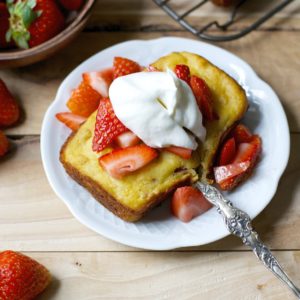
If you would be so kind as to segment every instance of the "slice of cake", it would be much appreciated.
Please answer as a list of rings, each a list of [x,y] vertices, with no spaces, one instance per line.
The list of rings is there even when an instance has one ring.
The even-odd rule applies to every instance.
[[[212,167],[218,147],[228,131],[240,120],[246,111],[248,105],[244,91],[234,79],[202,57],[188,52],[174,53],[161,58],[152,64],[152,69],[162,71],[173,70],[178,65],[185,65],[189,67],[192,75],[198,76],[204,79],[211,91],[213,99],[213,108],[215,115],[214,119],[205,123],[207,133],[205,140],[201,142],[197,136],[190,141],[197,141],[197,147],[190,158],[184,158],[163,148],[157,151],[157,157],[143,167],[121,178],[116,178],[110,174],[99,163],[99,158],[112,151],[111,144],[101,151],[93,151],[93,142],[96,118],[97,112],[94,112],[80,128],[69,137],[61,149],[60,160],[70,176],[89,191],[94,197],[108,209],[121,218],[127,221],[137,221],[151,208],[163,200],[179,186],[189,185],[200,179],[205,182],[212,182]],[[192,136],[189,131],[187,138]]]

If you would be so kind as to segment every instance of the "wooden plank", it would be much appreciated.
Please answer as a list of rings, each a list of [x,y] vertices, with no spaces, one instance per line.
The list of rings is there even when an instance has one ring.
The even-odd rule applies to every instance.
[[[97,15],[106,15],[104,14],[114,15],[118,14],[120,15],[133,14],[144,17],[146,15],[163,15],[164,13],[153,1],[143,0],[124,0],[120,1],[116,0],[104,0],[96,2],[93,13]],[[261,0],[250,0],[241,9],[241,14],[254,15],[262,16],[266,11],[283,2],[282,0],[264,1],[262,4]],[[227,15],[231,10],[231,8],[225,8],[214,5],[210,2],[207,2],[206,4],[194,11],[194,15],[201,16],[209,15],[214,16]],[[198,4],[199,0],[170,0],[168,5],[179,12],[182,13]],[[298,0],[285,7],[282,11],[278,12],[276,16],[283,17],[289,16],[292,14],[295,18],[300,16]]]
[[[17,151],[0,163],[0,250],[11,248],[22,251],[132,251],[133,249],[111,241],[94,233],[75,220],[62,201],[55,196],[48,183],[43,170],[39,150],[39,137],[27,137],[17,141]],[[287,169],[281,181],[275,197],[266,209],[257,218],[254,223],[263,240],[273,249],[300,249],[300,233],[298,229],[300,225],[300,186],[299,182],[300,170],[300,134],[292,134],[292,141],[290,161]],[[219,241],[202,247],[186,249],[187,250],[239,250],[244,249],[238,239],[234,237],[229,237]]]
[[[54,299],[58,300],[73,299],[85,300],[90,299],[162,299],[178,299],[182,300],[201,299],[220,299],[224,300],[239,299],[255,299],[291,300],[296,299],[286,286],[282,283],[259,262],[252,253],[175,253],[165,252],[147,253],[27,253],[49,268],[54,277],[52,283],[44,293],[37,299],[42,300]],[[300,262],[300,251],[275,252],[275,254],[296,283],[300,284],[299,266]]]
[[[157,32],[176,31],[185,32],[185,29],[174,20],[163,12],[157,15],[147,14],[142,17],[130,12],[124,14],[120,12],[112,15],[102,12],[100,13],[94,12],[85,29],[85,32],[142,32]],[[256,31],[298,31],[300,30],[300,18],[296,17],[291,18],[287,17],[273,17],[265,23],[260,26]],[[230,15],[210,16],[212,15],[196,16],[192,15],[185,19],[198,30],[202,29],[204,26],[213,21],[219,22],[219,24],[223,24],[228,21]],[[258,20],[258,16],[246,15],[237,22],[233,23],[227,31],[228,33],[237,32],[249,26]],[[212,26],[208,31],[208,33],[221,35],[227,33],[221,31],[214,26]]]
[[[166,15],[166,13],[162,10],[152,1],[126,0],[127,1],[107,0],[96,2],[92,16],[87,27],[87,30],[113,31],[136,30],[150,31],[183,30],[181,26]],[[295,1],[277,14],[261,26],[258,30],[275,30],[273,29],[295,30],[300,28],[300,23],[299,2]],[[238,21],[231,26],[229,30],[239,30],[247,26],[252,23],[282,0],[267,1],[251,0],[240,10]],[[212,21],[217,20],[223,24],[229,17],[231,10],[218,7],[209,2],[195,11],[186,19],[193,25],[199,28]],[[181,14],[197,4],[198,0],[170,1],[172,8]]]
[[[8,130],[9,134],[17,135],[32,134],[39,134],[43,117],[47,108],[53,100],[59,85],[66,75],[81,62],[100,50],[120,42],[132,39],[149,39],[172,35],[194,38],[191,34],[187,34],[180,32],[151,33],[115,32],[109,33],[84,33],[72,44],[60,53],[53,57],[43,62],[27,67],[17,69],[5,70],[0,71],[0,77],[4,79],[15,94],[22,104],[26,113],[26,118],[22,125]],[[242,39],[236,41],[220,44],[218,45],[238,55],[250,63],[260,76],[270,84],[278,94],[285,108],[289,120],[291,132],[295,132],[300,131],[300,100],[298,96],[298,79],[300,76],[300,63],[298,57],[300,45],[299,33],[291,31],[288,32],[276,31],[271,33],[267,32],[255,32]]]

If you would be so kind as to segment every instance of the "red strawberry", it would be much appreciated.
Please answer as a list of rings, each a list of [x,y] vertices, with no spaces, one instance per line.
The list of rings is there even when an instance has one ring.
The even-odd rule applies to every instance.
[[[127,131],[117,136],[115,139],[116,142],[119,147],[124,148],[136,145],[141,141],[133,132],[129,131]]]
[[[94,112],[97,108],[99,104],[100,98],[101,100],[101,95],[97,92],[89,85],[84,81],[82,81],[78,87],[73,91],[70,98],[67,103],[67,107],[69,108],[72,113],[85,117],[87,117]]]
[[[113,64],[114,78],[138,72],[142,71],[141,70],[141,68],[139,64],[129,59],[121,57],[115,57],[114,60]]]
[[[6,48],[10,46],[10,45],[6,40],[6,32],[8,31],[9,27],[9,13],[7,7],[5,3],[0,3],[0,48]]]
[[[229,164],[234,160],[236,153],[236,145],[235,140],[233,137],[229,139],[223,144],[220,154],[219,161],[219,165],[222,166]]]
[[[212,0],[212,1],[215,5],[222,6],[226,7],[231,5],[233,2],[233,0]]]
[[[192,89],[197,102],[200,110],[203,114],[204,120],[208,121],[212,121],[217,119],[218,118],[213,109],[213,100],[210,89],[209,88],[204,80],[196,76],[191,76],[190,85]]]
[[[237,186],[241,182],[248,178],[253,170],[258,160],[259,155],[261,151],[261,139],[256,135],[254,135],[250,143],[241,143],[238,147],[237,153],[233,163],[227,165],[214,168],[214,173],[216,181],[223,190],[230,190]]]
[[[257,158],[261,151],[261,140],[259,136],[257,135],[253,135],[250,143],[243,143],[239,144],[234,162],[255,161],[256,161]]]
[[[187,159],[191,158],[192,154],[192,149],[185,148],[181,147],[174,146],[170,146],[170,147],[163,148],[167,151],[175,154],[185,159]]]
[[[18,1],[8,0],[8,8],[11,16],[10,19],[10,28],[8,37],[14,40],[17,46],[24,49],[31,48],[41,44],[58,34],[64,27],[64,17],[59,8],[54,0],[16,0]]]
[[[51,275],[47,269],[36,261],[20,253],[11,251],[5,251],[0,253],[0,300],[11,300],[16,299],[29,300],[34,298],[42,292],[47,287],[51,280]]]
[[[190,70],[188,66],[183,64],[179,65],[176,65],[175,68],[175,73],[179,79],[183,80],[184,81],[188,84],[190,83]]]
[[[233,131],[233,135],[235,140],[237,144],[243,143],[247,143],[251,141],[252,137],[252,135],[249,129],[245,126],[241,124],[238,124]]]
[[[16,101],[6,86],[4,82],[0,79],[0,127],[2,126],[3,127],[10,126],[14,124],[18,121],[20,114],[20,110],[18,105]]]
[[[56,114],[56,118],[61,122],[63,123],[72,130],[75,131],[77,131],[82,123],[85,122],[86,118],[81,116],[79,116],[69,112],[61,112],[63,113],[58,113]]]
[[[186,187],[181,187],[176,189],[175,193],[173,195],[171,203],[171,208],[173,215],[180,219],[181,221],[185,222],[189,222],[194,218],[202,214],[208,210],[213,206],[209,203],[200,191],[193,187],[189,186],[184,186]]]
[[[230,184],[231,185],[236,177],[241,174],[242,174],[247,171],[250,166],[250,162],[248,161],[244,161],[246,162],[240,162],[232,163],[230,164],[217,167],[214,168],[214,173],[216,181],[221,187],[223,189],[227,189],[223,187],[225,187]],[[234,179],[231,182],[230,179]]]
[[[0,133],[0,157],[7,153],[7,152],[9,148],[9,143],[7,138],[3,132],[1,130]],[[1,275],[0,277],[1,279]]]
[[[155,67],[151,65],[149,65],[146,69],[147,72],[159,72],[159,70]]]
[[[135,171],[141,168],[149,163],[158,156],[157,151],[146,145],[142,144],[138,145],[121,149],[114,150],[110,153],[103,156],[99,158],[99,164],[113,177],[117,179],[121,179],[122,177]]]
[[[112,68],[110,68],[98,72],[94,72],[84,73],[83,76],[83,80],[89,85],[103,97],[108,97],[108,91],[109,87],[113,80],[113,72]]]
[[[113,108],[109,99],[104,97],[100,102],[97,113],[93,140],[93,144],[92,149],[97,152],[101,151],[105,148],[112,142],[114,138],[127,130],[127,129],[120,121],[115,114]]]
[[[84,0],[60,0],[61,5],[66,9],[71,11],[74,10],[79,10],[83,4]]]

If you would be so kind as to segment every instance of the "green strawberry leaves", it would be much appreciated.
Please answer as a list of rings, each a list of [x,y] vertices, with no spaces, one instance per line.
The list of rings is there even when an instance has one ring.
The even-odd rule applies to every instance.
[[[17,46],[23,49],[29,49],[28,41],[30,40],[30,33],[28,30],[33,21],[40,17],[43,11],[33,11],[36,6],[36,0],[17,0],[17,3],[13,0],[7,0],[7,5],[10,15],[9,21],[11,26],[6,34],[6,39],[8,43],[13,39]]]

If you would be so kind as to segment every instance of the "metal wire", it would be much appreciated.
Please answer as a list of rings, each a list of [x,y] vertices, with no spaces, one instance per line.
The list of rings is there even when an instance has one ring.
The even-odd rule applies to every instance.
[[[248,0],[240,0],[234,7],[232,11],[228,20],[223,24],[221,24],[217,21],[213,21],[205,25],[201,29],[197,29],[185,20],[191,13],[198,9],[210,0],[203,0],[185,12],[179,15],[175,10],[170,7],[170,2],[173,0],[152,0],[184,28],[201,39],[211,41],[217,42],[228,41],[234,40],[244,36],[252,31],[257,28],[286,6],[296,0],[285,0],[280,3],[250,25],[244,29],[238,32],[232,34],[224,35],[225,34],[217,35],[212,35],[206,32],[214,26],[218,29],[224,32],[229,29],[231,25],[235,22],[239,10]]]

